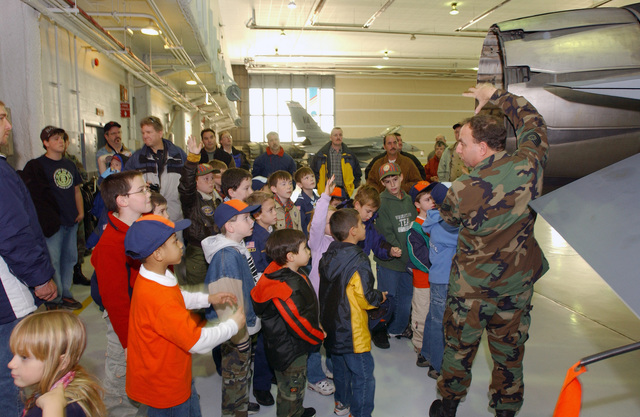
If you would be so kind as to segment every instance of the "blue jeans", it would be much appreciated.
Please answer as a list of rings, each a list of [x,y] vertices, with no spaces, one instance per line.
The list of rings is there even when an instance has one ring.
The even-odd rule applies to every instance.
[[[173,407],[163,409],[155,408],[149,406],[147,412],[147,417],[202,417],[199,401],[199,397],[193,380],[192,382],[191,391],[191,395],[189,399],[183,403]]]
[[[14,384],[14,380],[11,376],[11,371],[7,366],[14,356],[9,347],[9,341],[11,333],[20,320],[17,319],[8,323],[0,324],[0,408],[3,416],[12,417],[18,417],[22,415],[23,408],[23,404],[20,398],[19,388]]]
[[[430,296],[430,308],[426,318],[423,342],[422,344],[421,355],[430,362],[431,366],[437,371],[441,371],[444,348],[444,337],[443,318],[445,309],[448,290],[448,284],[433,284],[432,282]]]
[[[257,336],[257,340],[254,346],[254,361],[253,384],[253,390],[269,391],[271,387],[271,382],[274,377],[274,373],[269,364],[266,355],[262,331],[260,331]]]
[[[73,298],[71,291],[71,287],[73,278],[73,269],[77,261],[77,233],[78,223],[71,226],[60,226],[60,229],[53,236],[46,238],[46,242],[51,259],[52,264],[55,270],[54,281],[58,290],[58,294],[56,298],[50,301],[51,304],[62,304],[62,298]]]
[[[334,399],[349,407],[350,405],[350,412],[352,417],[370,417],[374,408],[375,385],[375,381],[373,373],[374,369],[374,363],[373,358],[370,352],[336,355],[332,355],[334,374],[334,382],[336,389]]]
[[[383,291],[387,291],[389,295],[394,296],[395,306],[395,311],[387,326],[388,333],[393,334],[401,334],[409,324],[413,291],[412,276],[407,272],[396,271],[377,265],[377,274],[378,290]]]

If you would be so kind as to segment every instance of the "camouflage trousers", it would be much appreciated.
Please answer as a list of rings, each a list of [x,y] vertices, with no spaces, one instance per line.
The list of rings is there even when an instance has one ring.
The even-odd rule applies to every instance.
[[[490,352],[493,362],[492,380],[489,389],[490,407],[499,410],[512,410],[517,411],[522,407],[524,390],[522,361],[524,356],[524,345],[527,339],[531,320],[530,315],[533,288],[517,295],[493,299],[467,299],[449,295],[443,321],[444,325],[446,342],[441,372],[441,376],[438,380],[438,390],[445,399],[460,399],[465,396],[471,382],[471,368],[483,332],[486,328]]]
[[[221,352],[222,360],[221,364],[222,380],[222,417],[248,417],[250,372],[251,364],[251,353],[250,342],[248,351],[242,352],[232,342],[228,341],[221,345]]]
[[[307,381],[306,377],[307,359],[308,355],[304,354],[295,359],[289,367],[283,371],[275,371],[278,389],[276,404],[277,404],[277,417],[300,417],[304,411],[303,402],[305,394]]]

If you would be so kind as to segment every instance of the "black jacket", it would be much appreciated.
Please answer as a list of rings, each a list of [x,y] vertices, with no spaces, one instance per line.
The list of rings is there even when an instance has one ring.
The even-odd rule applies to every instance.
[[[261,319],[266,355],[270,364],[275,370],[283,371],[289,367],[294,360],[300,356],[309,352],[318,350],[324,337],[318,321],[318,302],[314,291],[308,279],[304,276],[289,269],[272,262],[267,268],[255,287],[251,290],[251,295],[255,313]]]
[[[382,293],[374,288],[374,278],[368,258],[359,246],[350,243],[334,241],[330,245],[320,261],[319,267],[320,281],[319,291],[320,309],[320,321],[326,333],[325,348],[333,354],[362,353],[371,351],[371,337],[368,325],[368,316],[366,310],[378,307],[382,301]]]
[[[232,146],[232,155],[223,150],[222,147],[218,147],[214,153],[214,159],[219,160],[226,164],[230,168],[236,167],[251,171],[251,168],[245,153],[239,150]]]

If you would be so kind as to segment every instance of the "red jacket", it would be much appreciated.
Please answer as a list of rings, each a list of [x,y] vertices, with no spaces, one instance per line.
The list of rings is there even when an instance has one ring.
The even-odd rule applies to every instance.
[[[431,178],[438,175],[438,168],[440,160],[441,159],[436,156],[435,156],[430,159],[429,159],[427,164],[425,166],[425,171],[427,179],[427,181],[431,181]]]
[[[126,256],[124,246],[125,237],[129,226],[114,216],[112,212],[108,212],[109,221],[98,243],[94,249],[91,258],[91,262],[95,270],[100,294],[104,306],[108,313],[110,320],[123,348],[127,349],[129,317],[131,294],[135,280],[139,272],[140,262]]]

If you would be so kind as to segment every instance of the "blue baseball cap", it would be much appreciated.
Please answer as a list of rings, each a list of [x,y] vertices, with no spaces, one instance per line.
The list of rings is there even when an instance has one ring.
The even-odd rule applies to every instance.
[[[262,205],[255,205],[249,206],[241,200],[236,199],[232,199],[224,202],[218,206],[214,214],[214,220],[217,226],[222,229],[223,225],[233,217],[240,214],[247,213],[252,213],[260,209]]]
[[[255,191],[261,190],[267,183],[267,178],[263,176],[257,176],[252,178],[252,190]]]
[[[191,225],[191,221],[187,219],[181,220],[175,223],[161,216],[150,214],[143,216],[133,223],[128,230],[125,237],[125,253],[132,258],[140,260],[145,259],[161,246],[175,233],[185,229]]]
[[[438,205],[442,205],[448,191],[448,187],[443,184],[439,182],[432,182],[425,190],[429,192],[434,202]]]
[[[387,299],[383,302],[382,302],[378,308],[374,309],[367,310],[368,317],[369,321],[369,329],[372,331],[380,330],[391,318],[395,310],[394,297],[390,295],[387,295]]]
[[[428,181],[419,181],[413,186],[409,192],[409,194],[413,202],[415,203],[416,201],[417,196],[427,188],[431,183]]]

